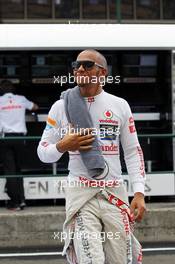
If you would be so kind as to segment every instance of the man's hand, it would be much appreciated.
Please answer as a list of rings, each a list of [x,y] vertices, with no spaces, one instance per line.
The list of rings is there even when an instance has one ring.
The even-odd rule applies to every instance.
[[[59,141],[56,145],[58,151],[61,152],[72,151],[81,150],[86,151],[91,149],[92,147],[92,143],[95,139],[95,138],[91,133],[92,129],[90,127],[89,129],[85,129],[83,133],[69,133],[65,135],[63,139]]]
[[[146,211],[146,207],[145,203],[144,196],[142,193],[138,192],[136,193],[135,193],[134,197],[131,203],[130,210],[131,208],[131,213],[134,214],[135,218],[135,221],[139,221],[138,222],[142,220],[145,212]]]

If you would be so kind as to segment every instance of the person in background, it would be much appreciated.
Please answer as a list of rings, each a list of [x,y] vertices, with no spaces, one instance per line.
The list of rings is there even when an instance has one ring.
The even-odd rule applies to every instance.
[[[4,174],[7,175],[17,175],[21,174],[21,164],[20,160],[21,153],[20,151],[23,146],[24,148],[24,141],[18,138],[14,139],[6,140],[5,137],[20,137],[25,136],[27,132],[25,119],[25,115],[26,109],[31,111],[35,111],[38,109],[38,105],[30,101],[24,96],[14,94],[15,92],[15,86],[9,81],[5,80],[0,83],[0,130],[1,128],[0,134],[3,139],[0,140],[0,145],[1,157],[3,166]],[[23,177],[7,177],[6,179],[5,190],[11,200],[7,204],[7,208],[13,210],[20,210],[24,209],[25,205],[25,201],[23,181]]]

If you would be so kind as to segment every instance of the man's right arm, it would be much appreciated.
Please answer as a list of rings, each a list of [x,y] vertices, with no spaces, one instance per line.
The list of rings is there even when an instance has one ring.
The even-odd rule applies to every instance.
[[[42,162],[48,163],[52,163],[58,161],[61,157],[63,153],[64,152],[59,151],[57,147],[57,143],[61,140],[60,129],[61,131],[61,125],[62,121],[60,119],[61,115],[61,111],[62,106],[60,102],[56,102],[52,107],[50,111],[49,112],[48,117],[46,122],[46,126],[43,132],[43,134],[38,146],[37,151],[39,157]]]
[[[60,133],[64,131],[64,127],[62,127],[62,123],[67,123],[67,120],[62,120],[64,111],[64,105],[62,100],[55,103],[52,107],[48,115],[47,123],[37,150],[38,155],[41,161],[47,163],[52,163],[57,161],[60,159],[64,152],[69,151],[77,151],[75,150],[83,151],[87,151],[92,149],[92,143],[96,138],[91,134],[92,128],[85,129],[82,133],[74,131],[68,131],[64,134]]]

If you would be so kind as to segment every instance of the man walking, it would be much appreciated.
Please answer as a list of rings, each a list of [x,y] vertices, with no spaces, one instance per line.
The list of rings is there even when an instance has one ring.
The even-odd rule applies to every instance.
[[[72,187],[72,185],[65,188],[66,200],[66,220],[64,226],[64,231],[66,234],[64,253],[66,253],[69,263],[88,264],[136,264],[141,263],[141,249],[139,244],[132,233],[132,224],[134,220],[138,221],[142,220],[145,211],[144,190],[145,176],[143,154],[139,144],[132,114],[128,103],[123,99],[109,94],[102,89],[102,84],[101,80],[107,76],[107,62],[103,55],[95,50],[84,50],[78,56],[76,61],[72,63],[72,66],[77,86],[64,92],[61,97],[52,107],[48,115],[47,124],[38,147],[38,155],[43,162],[57,162],[64,152],[69,151],[69,173],[68,177],[69,181],[78,183]],[[134,197],[129,208],[127,195],[123,182],[119,153],[119,142],[121,142],[129,175],[131,180],[134,192]],[[68,132],[63,136],[61,136],[60,129],[64,129]],[[73,128],[78,128],[80,130],[72,133]]]

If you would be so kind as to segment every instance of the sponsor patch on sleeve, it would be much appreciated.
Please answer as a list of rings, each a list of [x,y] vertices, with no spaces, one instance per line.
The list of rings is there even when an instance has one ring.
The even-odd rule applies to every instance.
[[[130,133],[135,133],[136,131],[135,125],[131,125],[130,127],[129,125],[129,129]]]
[[[53,128],[54,127],[48,124],[46,124],[45,130],[48,130]]]
[[[55,127],[56,123],[56,121],[48,116],[46,123],[47,121],[47,125],[52,126],[50,127]]]
[[[44,147],[46,147],[50,144],[49,143],[44,141],[42,143],[41,141],[41,145]]]
[[[136,131],[134,120],[133,116],[132,115],[129,119],[129,129],[130,133],[135,133]]]

